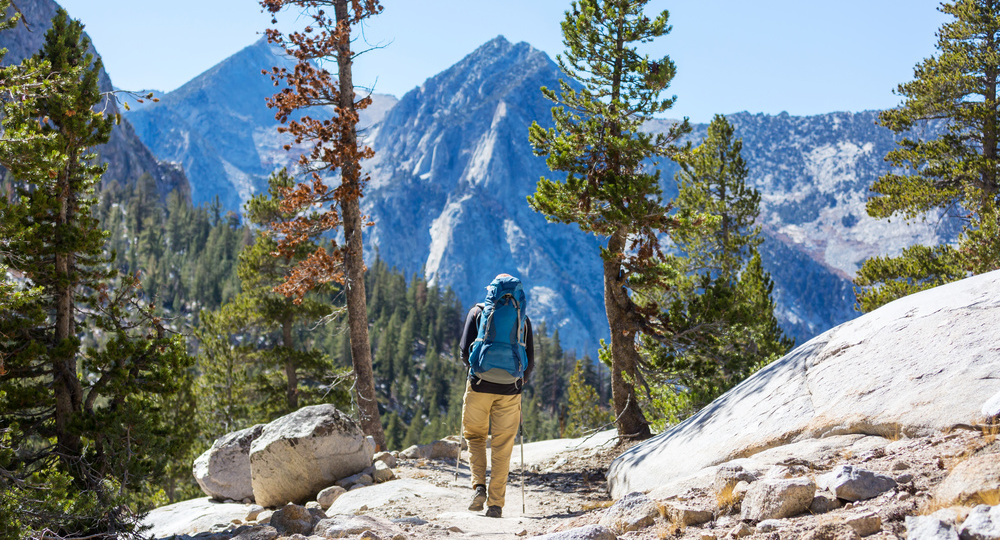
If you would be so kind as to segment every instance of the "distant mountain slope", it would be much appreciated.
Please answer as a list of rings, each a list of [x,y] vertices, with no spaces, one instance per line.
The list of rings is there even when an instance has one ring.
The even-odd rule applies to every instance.
[[[268,175],[277,168],[291,164],[297,156],[281,148],[290,138],[276,134],[278,123],[265,101],[277,91],[269,76],[260,72],[275,66],[293,66],[292,62],[278,48],[261,39],[216,65],[179,88],[162,96],[159,102],[126,113],[142,139],[161,158],[181,163],[192,182],[192,199],[196,204],[212,201],[217,195],[224,208],[236,211],[254,194],[266,189]],[[371,124],[396,103],[393,96],[373,95],[374,105],[362,113],[362,127]]]
[[[125,118],[113,129],[108,143],[97,148],[100,159],[109,165],[103,177],[104,181],[116,180],[123,183],[131,183],[145,173],[149,173],[155,180],[159,194],[163,199],[171,191],[177,190],[186,198],[190,196],[190,186],[182,170],[174,164],[158,161],[136,134],[131,124]],[[4,65],[15,64],[32,55],[43,46],[45,33],[51,26],[51,20],[60,6],[52,0],[19,0],[16,4],[22,13],[24,21],[30,26],[30,30],[23,23],[11,30],[0,32],[0,47],[7,48],[8,52],[3,61]],[[114,88],[106,72],[102,69],[99,79],[102,92],[110,92]],[[112,99],[105,104],[110,115],[120,112],[117,103]]]
[[[876,220],[866,215],[865,206],[871,184],[890,169],[883,157],[895,147],[899,137],[889,130],[876,125],[878,111],[865,111],[859,113],[839,112],[807,117],[738,113],[727,117],[743,140],[743,154],[750,170],[750,182],[762,193],[761,222],[768,232],[809,255],[813,259],[847,277],[852,277],[865,259],[878,255],[897,254],[904,248],[915,243],[932,244],[953,241],[960,224],[955,220],[932,218],[924,222],[904,224],[902,220]],[[698,124],[690,137],[699,142],[704,136],[707,126]],[[678,167],[668,161],[664,168],[664,178],[672,178]],[[933,135],[942,128],[934,125],[920,127],[928,135]],[[656,121],[650,127],[654,130],[664,130],[668,122]]]
[[[386,260],[408,272],[421,271],[432,281],[452,286],[466,305],[483,300],[484,288],[499,272],[517,273],[528,287],[530,316],[558,329],[567,347],[594,354],[598,337],[607,337],[598,239],[580,233],[575,226],[548,224],[542,216],[532,211],[525,202],[541,175],[550,174],[543,159],[533,155],[527,141],[527,130],[534,119],[548,125],[550,104],[539,95],[538,87],[557,85],[559,70],[546,55],[525,43],[513,44],[498,36],[450,68],[405,95],[376,128],[371,141],[377,155],[368,166],[373,178],[363,202],[375,221],[368,242]]]
[[[396,101],[387,96],[370,110],[365,133],[377,156],[365,165],[372,178],[362,205],[376,224],[366,232],[367,256],[378,256],[407,273],[421,272],[439,284],[453,286],[466,306],[481,300],[484,285],[500,271],[516,271],[529,287],[532,317],[558,329],[566,346],[594,355],[598,340],[607,336],[598,240],[569,225],[548,224],[528,207],[524,198],[533,192],[539,175],[552,176],[542,159],[533,155],[526,135],[532,120],[549,125],[551,104],[538,91],[540,86],[556,87],[561,71],[546,55],[525,43],[513,44],[499,36]],[[955,237],[951,223],[934,220],[908,227],[869,219],[863,210],[869,184],[889,169],[881,157],[895,145],[896,135],[875,125],[875,111],[798,117],[740,113],[728,116],[744,141],[744,155],[750,167],[750,182],[763,192],[761,224],[767,237],[761,254],[774,282],[781,325],[800,342],[855,316],[851,277],[866,256],[896,252],[915,242],[933,243]],[[293,163],[296,154],[283,151],[271,113],[262,103],[275,89],[259,69],[287,62],[278,51],[260,40],[154,104],[129,114],[143,139],[162,156],[185,163],[193,180],[196,201],[208,201],[217,194],[231,210],[258,189],[272,168]],[[665,191],[675,195],[675,163],[661,162]],[[699,142],[708,126],[696,124],[689,140]],[[663,130],[669,121],[654,120],[647,129]]]

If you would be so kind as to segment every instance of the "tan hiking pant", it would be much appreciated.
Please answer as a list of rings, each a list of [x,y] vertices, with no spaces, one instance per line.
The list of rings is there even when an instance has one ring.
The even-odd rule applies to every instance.
[[[492,427],[490,476],[487,505],[504,507],[506,484],[510,467],[510,460],[519,424],[521,411],[521,395],[504,395],[476,392],[471,389],[471,382],[467,381],[467,385],[463,401],[462,424],[464,437],[468,443],[473,486],[479,484],[486,485],[486,441]]]

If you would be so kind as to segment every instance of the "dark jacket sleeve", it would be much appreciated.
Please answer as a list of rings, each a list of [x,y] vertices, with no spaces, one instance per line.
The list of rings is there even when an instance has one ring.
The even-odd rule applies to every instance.
[[[471,308],[467,315],[463,331],[460,342],[461,359],[467,368],[469,366],[469,361],[470,349],[478,334],[478,328],[480,317],[483,309],[477,304]]]
[[[526,316],[525,320],[526,332],[526,341],[525,345],[527,360],[527,365],[524,374],[524,381],[527,382],[534,367],[534,359],[533,336],[532,326],[530,320]]]

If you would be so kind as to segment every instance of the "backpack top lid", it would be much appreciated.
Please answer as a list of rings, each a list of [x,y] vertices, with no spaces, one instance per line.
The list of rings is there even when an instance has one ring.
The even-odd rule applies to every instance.
[[[487,288],[487,293],[485,303],[487,307],[495,304],[501,300],[505,295],[511,295],[515,301],[523,318],[526,306],[526,299],[521,281],[517,278],[505,273],[496,276]]]

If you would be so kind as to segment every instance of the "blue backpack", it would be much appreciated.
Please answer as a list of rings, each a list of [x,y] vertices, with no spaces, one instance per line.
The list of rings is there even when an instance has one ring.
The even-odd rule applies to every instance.
[[[472,372],[478,376],[488,371],[499,368],[505,371],[515,380],[522,379],[527,363],[525,339],[525,317],[526,299],[520,280],[512,276],[502,274],[493,280],[487,288],[487,293],[479,323],[477,338],[471,346],[469,360]]]

